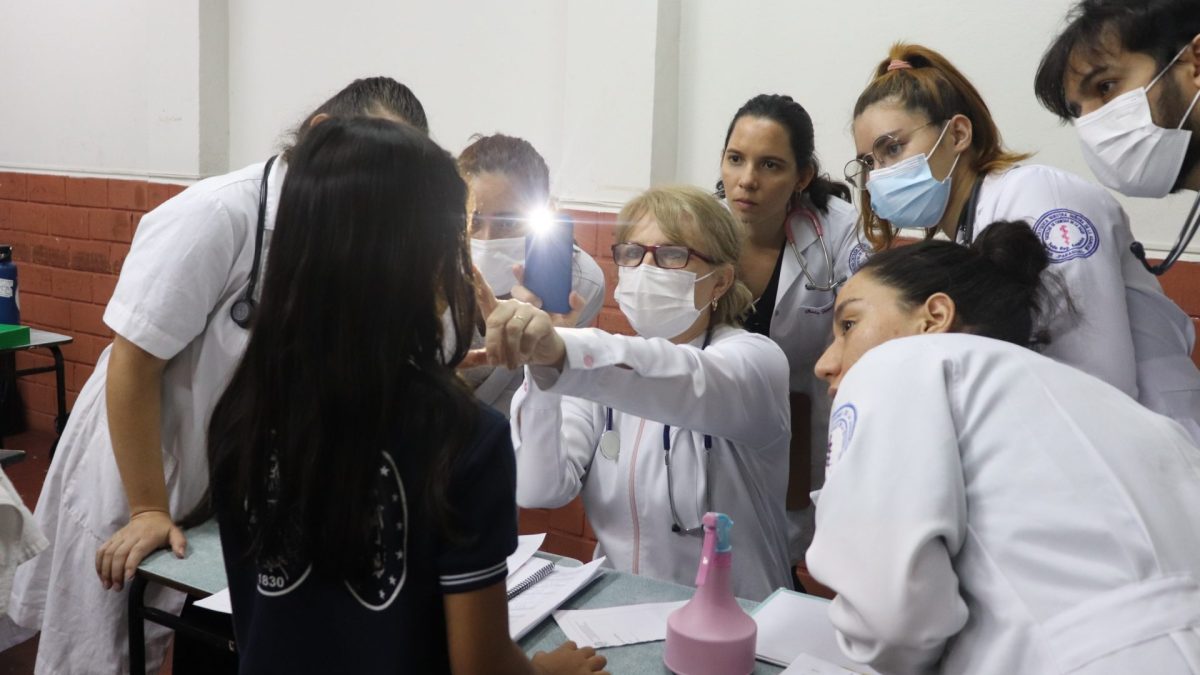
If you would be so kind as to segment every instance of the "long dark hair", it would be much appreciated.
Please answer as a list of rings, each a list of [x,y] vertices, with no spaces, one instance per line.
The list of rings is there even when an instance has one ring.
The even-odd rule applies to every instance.
[[[803,107],[788,95],[760,94],[747,101],[736,113],[729,125],[724,143],[726,149],[738,119],[747,116],[771,120],[779,124],[787,131],[790,147],[799,170],[812,168],[813,178],[804,191],[816,208],[823,213],[827,213],[830,197],[836,197],[850,202],[850,190],[846,184],[833,180],[826,174],[822,174],[815,150],[814,130],[811,117]],[[717,190],[720,195],[724,194],[724,182],[718,181]]]
[[[250,555],[265,557],[299,550],[322,572],[351,576],[366,570],[382,450],[389,448],[421,456],[416,466],[425,466],[426,504],[435,522],[452,523],[445,494],[452,459],[472,435],[478,407],[452,369],[468,351],[475,306],[465,223],[465,189],[452,157],[416,129],[384,119],[331,119],[315,126],[293,150],[282,192],[259,305],[244,356],[213,413],[208,440],[213,507],[250,535]],[[455,330],[452,353],[443,355],[442,307],[447,307]]]
[[[1045,310],[1044,304],[1048,282],[1058,296],[1061,285],[1044,275],[1049,260],[1043,244],[1026,223],[1002,221],[989,225],[968,247],[942,240],[931,240],[890,249],[874,255],[860,268],[859,273],[867,274],[899,292],[903,303],[912,306],[919,305],[935,293],[945,293],[955,302],[961,331],[1006,341],[1025,346],[1033,346],[1049,342],[1050,336],[1043,331],[1035,331]]]

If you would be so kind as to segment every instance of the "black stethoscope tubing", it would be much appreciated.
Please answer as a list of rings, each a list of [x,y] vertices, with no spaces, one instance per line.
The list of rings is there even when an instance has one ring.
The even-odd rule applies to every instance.
[[[257,305],[254,295],[256,288],[260,269],[265,228],[265,221],[268,196],[268,181],[271,169],[278,155],[269,158],[266,163],[261,178],[255,237],[254,251],[251,268],[247,285],[240,297],[234,302],[230,309],[230,317],[235,324],[244,329],[248,329],[253,319]]]

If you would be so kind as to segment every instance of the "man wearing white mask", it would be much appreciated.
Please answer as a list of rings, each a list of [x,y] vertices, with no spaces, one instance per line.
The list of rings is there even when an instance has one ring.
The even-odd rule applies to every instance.
[[[1200,138],[1193,132],[1200,128],[1200,10],[1194,0],[1083,0],[1071,11],[1069,24],[1046,51],[1036,76],[1035,90],[1040,103],[1076,128],[1085,160],[1101,183],[1130,197],[1159,198],[1181,190],[1200,190]],[[1137,356],[1139,391],[1151,394],[1138,398],[1150,408],[1180,420],[1200,441],[1200,374],[1187,356],[1195,343],[1192,321],[1176,312],[1164,316],[1161,307],[1130,294],[1129,307]],[[1148,264],[1143,246],[1135,241],[1131,246],[1133,253],[1155,276],[1165,273],[1181,255],[1197,230],[1199,195],[1182,227],[1175,245],[1159,265]]]
[[[866,192],[861,203],[867,238],[883,251],[900,229],[941,233],[962,244],[972,243],[992,221],[1025,221],[1041,240],[1051,260],[1047,272],[1065,292],[1048,294],[1049,309],[1035,336],[1050,338],[1037,346],[1047,356],[1102,379],[1154,411],[1174,418],[1200,443],[1200,407],[1194,398],[1200,387],[1200,374],[1189,358],[1196,338],[1190,318],[1164,293],[1158,281],[1130,251],[1134,240],[1126,212],[1104,188],[1055,167],[1024,162],[1029,156],[1007,150],[988,107],[973,84],[947,58],[925,46],[902,43],[893,46],[856,103],[852,129],[858,156],[847,165],[847,176]]]
[[[545,160],[527,140],[500,134],[487,136],[476,135],[458,158],[459,171],[468,185],[468,223],[473,262],[497,299],[513,297],[536,304],[541,302],[521,285],[518,276],[525,262],[526,238],[531,217],[550,214],[549,173]],[[590,255],[574,245],[570,323],[581,327],[591,325],[602,307],[605,289],[603,272]],[[479,366],[460,370],[480,400],[508,417],[511,398],[523,379],[520,369]],[[483,346],[483,335],[476,335],[475,346]]]

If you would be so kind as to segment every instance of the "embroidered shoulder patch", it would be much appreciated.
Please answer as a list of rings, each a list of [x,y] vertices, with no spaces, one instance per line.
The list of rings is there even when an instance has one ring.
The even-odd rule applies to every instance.
[[[860,242],[851,249],[848,263],[851,274],[856,273],[868,259],[872,253],[872,249],[869,245]]]
[[[857,410],[853,404],[848,403],[840,406],[832,413],[828,435],[828,448],[826,466],[828,470],[839,461],[852,440],[857,420]]]
[[[1034,232],[1042,240],[1051,263],[1061,263],[1076,259],[1088,258],[1098,250],[1100,244],[1097,228],[1090,220],[1078,212],[1068,209],[1054,209],[1043,214],[1034,225]]]

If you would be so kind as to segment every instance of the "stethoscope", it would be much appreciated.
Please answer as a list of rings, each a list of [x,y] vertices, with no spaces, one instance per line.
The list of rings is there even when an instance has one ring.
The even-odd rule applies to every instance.
[[[847,277],[837,278],[833,258],[825,237],[824,231],[819,218],[810,208],[799,206],[790,211],[785,218],[784,225],[786,239],[797,261],[806,280],[805,288],[810,291],[833,292],[847,281]],[[817,284],[809,272],[806,262],[795,242],[795,238],[791,226],[792,217],[798,214],[803,214],[808,218],[816,235],[827,264],[828,278],[826,284]],[[713,195],[724,202],[726,196],[723,181],[718,181],[716,190]]]
[[[811,209],[802,206],[794,209],[790,212],[785,220],[785,230],[787,241],[796,259],[807,282],[805,288],[811,291],[832,292],[846,282],[847,277],[837,278],[833,258],[827,243],[820,220]],[[808,218],[816,235],[827,264],[828,278],[826,284],[817,284],[809,272],[806,262],[795,242],[795,238],[791,225],[792,218],[800,213]]]
[[[671,426],[664,424],[662,440],[668,487],[668,498],[672,521],[671,532],[685,536],[703,534],[703,524],[691,528],[685,528],[679,516],[674,497],[671,457]],[[600,453],[606,458],[615,461],[620,454],[620,437],[613,427],[613,408],[606,407],[605,412],[606,422],[599,444]],[[713,440],[711,434],[704,434],[703,439],[704,448],[706,485],[705,494],[705,507],[702,512],[710,511],[711,499],[708,478],[709,461]],[[706,333],[704,342],[701,348],[703,350],[710,344],[713,330],[711,325]]]
[[[265,227],[265,221],[268,196],[268,180],[272,166],[278,155],[269,158],[266,163],[261,178],[254,251],[251,268],[247,285],[239,299],[234,302],[230,309],[230,317],[235,324],[244,329],[248,329],[255,313],[256,303],[254,296],[261,264],[261,258]]]

